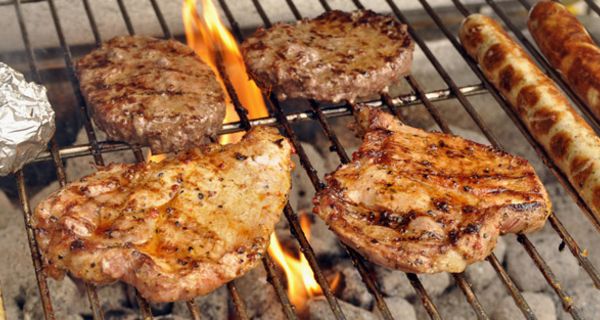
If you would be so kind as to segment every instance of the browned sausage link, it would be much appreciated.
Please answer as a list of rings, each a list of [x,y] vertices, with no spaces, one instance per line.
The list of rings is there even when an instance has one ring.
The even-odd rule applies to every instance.
[[[542,52],[550,62],[554,68],[558,69],[570,86],[582,100],[586,101],[596,118],[600,120],[600,48],[594,44],[593,40],[580,22],[562,4],[552,1],[540,1],[531,10],[528,23],[529,30]]]
[[[556,86],[535,64],[518,44],[514,41],[494,19],[475,13],[464,20],[459,34],[461,42],[467,51],[479,64],[484,74],[493,84],[517,112],[533,136],[546,150],[555,162],[566,175],[595,215],[600,217],[600,140],[591,128],[574,110],[568,101],[560,92]]]

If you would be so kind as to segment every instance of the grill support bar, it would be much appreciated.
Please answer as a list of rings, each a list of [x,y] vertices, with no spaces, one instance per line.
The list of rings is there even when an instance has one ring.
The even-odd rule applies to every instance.
[[[456,48],[483,83],[479,85],[458,88],[421,39],[391,0],[386,0],[398,18],[408,25],[412,35],[450,89],[425,93],[413,76],[407,76],[406,80],[416,93],[392,99],[385,94],[380,100],[369,104],[387,106],[395,115],[400,116],[397,107],[422,103],[442,130],[451,133],[448,125],[432,102],[456,97],[484,134],[493,145],[500,147],[498,142],[465,96],[490,92],[529,141],[540,156],[586,214],[590,216],[591,212],[566,179],[531,136],[523,125],[479,71],[476,64],[464,52],[433,10],[425,0],[419,0],[428,13]],[[140,147],[116,143],[97,142],[82,96],[74,70],[70,51],[64,36],[53,0],[47,0],[63,52],[68,74],[79,106],[84,116],[84,124],[89,144],[59,149],[53,139],[50,144],[50,150],[39,157],[35,161],[53,160],[61,186],[67,184],[62,159],[92,154],[97,165],[103,165],[102,152],[132,149],[138,161],[144,161]],[[356,110],[356,106],[350,104],[323,108],[316,102],[310,101],[312,111],[285,115],[274,95],[267,104],[276,115],[249,121],[229,82],[227,86],[241,121],[225,125],[223,132],[234,132],[246,130],[252,125],[281,125],[296,147],[301,147],[289,121],[317,119],[343,164],[350,160],[328,123],[327,118],[351,114]],[[41,259],[29,220],[31,216],[23,172],[19,171],[15,175],[24,212],[29,241],[45,313],[47,319],[55,319],[45,277],[41,271]],[[311,266],[322,287],[337,319],[344,319],[342,311],[329,289],[327,282],[317,264],[316,258],[298,222],[297,216],[288,205],[284,212],[291,226],[292,233],[299,242],[309,261],[313,260]],[[598,124],[584,103],[578,99],[557,74],[503,12],[493,0],[485,0],[493,9],[566,92],[570,95],[584,113],[592,120],[594,127],[598,132]],[[566,295],[549,267],[526,236],[518,235],[518,239],[561,300],[564,308],[576,319],[580,318],[578,310],[574,306],[571,298]],[[592,279],[596,287],[600,289],[600,282],[597,271],[553,212],[549,219],[551,224]],[[368,266],[356,252],[348,248],[351,257],[369,290],[375,298],[376,304],[386,319],[392,318]],[[535,319],[533,313],[512,281],[495,256],[487,257],[526,318]],[[269,280],[273,285],[289,319],[295,319],[295,314],[283,287],[273,267],[273,262],[267,255],[263,260]],[[15,0],[15,6],[33,77],[37,82],[41,82],[20,7],[20,0]],[[475,294],[462,274],[454,274],[455,279],[480,319],[488,319]],[[432,319],[441,319],[440,315],[416,275],[406,274],[409,280],[421,298]],[[317,191],[323,186],[303,149],[299,154],[301,162]],[[240,319],[248,319],[242,300],[232,281],[227,285]],[[95,320],[103,318],[95,287],[88,284],[86,288]],[[88,0],[82,0],[90,23],[96,44],[100,44],[101,39]],[[170,39],[171,33],[156,0],[150,0],[165,37]],[[242,40],[241,32],[224,0],[218,0],[238,40]],[[129,33],[134,35],[134,29],[123,0],[116,0]],[[258,0],[252,0],[267,28],[272,24]],[[150,306],[142,298],[139,302],[144,319],[152,319]],[[194,319],[199,319],[200,315],[193,300],[187,304]],[[295,17],[300,20],[301,16],[292,0],[285,0]],[[459,0],[453,0],[456,7],[464,15],[470,14]],[[591,0],[586,0],[592,10],[600,14],[600,8]],[[600,231],[599,218],[592,215],[591,220]],[[326,0],[319,0],[325,10],[332,10]],[[352,0],[359,9],[363,7],[359,0]],[[526,9],[530,7],[526,1],[518,0]],[[229,81],[220,69],[224,81]]]
[[[506,101],[493,89],[488,81],[478,68],[476,62],[473,61],[443,23],[437,14],[432,9],[427,2],[423,0],[419,0],[424,8],[457,50],[461,54],[472,70],[482,81],[492,95],[523,134],[530,144],[542,159],[544,163],[557,178],[577,203],[584,212],[590,212],[590,210],[567,180],[527,130]],[[600,282],[597,271],[586,256],[582,252],[578,245],[553,212],[549,218],[552,225],[566,243],[570,250],[590,276],[597,287],[600,288]],[[469,13],[465,7],[459,6],[458,8],[466,17]]]

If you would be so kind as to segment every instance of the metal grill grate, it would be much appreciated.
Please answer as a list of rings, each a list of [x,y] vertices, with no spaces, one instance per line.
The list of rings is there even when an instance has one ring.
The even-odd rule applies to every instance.
[[[573,187],[527,130],[510,107],[479,71],[476,64],[465,52],[452,32],[426,0],[419,0],[424,10],[464,59],[482,83],[475,85],[459,87],[445,69],[393,0],[385,0],[393,13],[402,23],[408,24],[410,34],[447,86],[447,89],[425,92],[417,79],[410,75],[404,78],[414,93],[393,98],[384,93],[379,100],[368,104],[387,108],[402,121],[399,108],[422,103],[443,132],[452,133],[450,127],[433,102],[450,99],[457,99],[490,143],[498,148],[502,146],[467,97],[473,95],[490,93],[503,109],[535,150],[538,155],[593,224],[600,232],[600,220],[581,199]],[[270,113],[269,117],[249,120],[221,66],[218,71],[225,80],[227,89],[241,121],[224,125],[222,133],[242,131],[258,125],[276,125],[290,138],[298,154],[301,164],[315,189],[319,190],[324,187],[314,167],[299,141],[291,124],[297,121],[316,120],[343,164],[351,160],[330,125],[329,119],[353,114],[357,106],[349,103],[339,106],[324,106],[315,101],[309,101],[312,110],[285,114],[276,96],[269,96],[266,100]],[[70,48],[65,38],[54,0],[46,0],[63,53],[67,72],[82,116],[89,143],[61,148],[52,139],[49,151],[41,154],[35,161],[54,161],[60,186],[64,186],[67,181],[63,165],[63,159],[91,155],[97,165],[104,165],[103,153],[132,149],[137,161],[145,161],[140,147],[97,140],[74,71]],[[27,230],[27,234],[46,319],[55,319],[50,294],[45,277],[41,271],[41,259],[30,223],[31,211],[23,171],[18,171],[15,175]],[[301,228],[297,215],[288,204],[283,211],[292,232],[310,264],[336,319],[345,319],[343,312],[331,291],[308,240]],[[588,108],[566,85],[498,4],[492,0],[485,1],[535,58],[546,72],[554,79],[583,112],[597,132],[600,124],[592,117]],[[581,319],[580,313],[550,268],[526,236],[520,233],[517,238],[549,284],[562,302],[564,309],[575,319]],[[384,319],[393,319],[376,281],[370,264],[351,248],[345,247]],[[595,266],[591,263],[556,215],[552,213],[549,219],[551,225],[592,280],[596,288],[600,288],[600,278]],[[493,253],[487,259],[527,320],[536,318],[520,291]],[[0,2],[0,5],[14,5],[33,80],[42,83],[24,17],[21,3],[38,2],[43,0],[16,1]],[[294,310],[287,297],[285,289],[270,257],[266,255],[262,260],[269,281],[273,286],[282,305],[285,315],[290,319],[297,319]],[[417,275],[408,273],[406,276],[420,298],[424,307],[432,319],[443,319]],[[463,274],[452,275],[479,319],[488,319],[486,312]],[[230,282],[227,287],[234,304],[237,318],[248,319],[243,301],[234,283]],[[86,288],[94,319],[104,319],[95,286],[88,284]],[[81,0],[97,46],[102,41],[89,0]],[[242,33],[226,1],[218,0],[238,42],[243,40]],[[149,0],[165,38],[173,37],[156,0]],[[124,0],[116,0],[129,34],[135,34]],[[251,0],[265,26],[271,26],[271,21],[258,0]],[[152,319],[150,304],[138,296],[141,315],[145,319]],[[286,4],[296,19],[303,18],[293,0],[285,0]],[[200,319],[200,313],[193,300],[186,303],[193,319]],[[470,11],[458,0],[452,0],[457,10],[466,16]],[[592,10],[600,14],[600,8],[591,0],[586,0]],[[325,12],[332,9],[326,0],[319,0]],[[526,0],[517,0],[525,10],[531,6]],[[364,8],[359,0],[351,0],[357,8]]]

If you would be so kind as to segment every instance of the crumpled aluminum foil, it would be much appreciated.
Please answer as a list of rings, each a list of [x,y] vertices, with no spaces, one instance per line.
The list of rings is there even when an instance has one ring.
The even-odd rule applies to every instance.
[[[20,169],[26,163],[34,158],[42,151],[47,149],[47,143],[55,132],[54,112],[47,98],[45,87],[32,82],[27,82],[23,75],[14,70],[0,61],[0,175],[7,175]]]

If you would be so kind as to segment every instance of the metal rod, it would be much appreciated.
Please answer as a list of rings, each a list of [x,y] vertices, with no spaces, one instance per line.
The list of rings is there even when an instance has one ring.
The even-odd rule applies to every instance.
[[[460,288],[463,292],[467,300],[472,307],[476,314],[479,320],[487,320],[489,319],[477,297],[473,291],[471,286],[465,278],[463,273],[452,273],[453,277]]]
[[[409,75],[406,79],[410,86],[416,93],[418,98],[420,98],[427,110],[444,133],[453,133],[445,119],[441,115],[438,110],[427,98],[421,86],[413,76]],[[471,288],[464,278],[463,273],[459,274],[453,274],[456,280],[479,319],[488,319],[488,317]],[[390,3],[394,12],[401,21],[407,25],[414,39],[419,39],[418,43],[424,51],[428,49],[424,43],[414,31],[412,27],[393,3]],[[353,1],[359,9],[364,8],[358,0]],[[434,62],[431,58],[430,62]]]
[[[231,297],[234,304],[234,308],[236,313],[236,318],[239,320],[248,320],[249,318],[247,314],[246,308],[245,304],[243,300],[240,296],[236,286],[234,285],[233,281],[226,284]]]
[[[75,75],[75,71],[72,58],[69,47],[66,41],[54,2],[54,0],[48,0],[48,2],[55,27],[63,52],[69,78],[77,101],[84,118],[84,124],[90,145],[92,146],[92,151],[95,152],[94,159],[97,166],[104,166],[104,160],[102,154],[98,152],[98,145],[95,133],[87,112],[87,105],[82,97],[79,85],[79,81]],[[136,289],[136,296],[140,310],[144,319],[152,319],[151,309],[148,304],[139,294]],[[139,151],[134,149],[134,154],[138,160],[143,160],[143,157]],[[91,19],[89,23],[95,23],[95,20]],[[91,11],[87,11],[85,12],[91,15]],[[95,303],[92,303],[92,307],[94,307]]]
[[[153,318],[150,304],[141,296],[137,290],[138,289],[134,289],[135,293],[136,300],[142,317],[142,320],[150,320]]]
[[[92,284],[88,283],[85,283],[85,287],[87,296],[92,310],[92,315],[94,320],[97,320],[104,319],[104,317],[101,305],[99,301],[99,300],[96,287]]]
[[[89,143],[63,147],[58,151],[62,158],[66,159],[92,155],[92,148]],[[108,153],[132,149],[132,146],[121,142],[111,141],[98,141],[97,145],[100,153]],[[321,107],[321,111],[326,118],[334,118],[352,114],[349,105],[337,106]],[[404,107],[420,104],[420,100],[413,94],[408,94],[390,99],[389,103],[395,108]],[[430,91],[424,95],[432,102],[443,101],[454,98],[454,95],[447,89]],[[310,111],[304,111],[302,112],[295,112],[285,115],[289,122],[293,122],[313,120],[317,118],[316,112]],[[469,96],[478,95],[488,93],[481,85],[471,85],[459,88],[464,95]],[[244,131],[241,121],[228,123],[223,125],[219,135],[230,133]],[[266,117],[249,120],[250,126],[276,125],[277,121],[275,117]],[[51,160],[51,154],[48,152],[42,152],[31,162],[38,162]],[[381,100],[365,102],[372,106],[382,106]]]
[[[260,0],[252,0],[252,2],[257,10],[257,12],[261,18],[266,28],[269,28],[273,25],[272,24],[271,22],[259,1]]]
[[[24,44],[26,48],[30,69],[36,82],[42,83],[31,44],[20,5],[20,1],[18,0],[15,3],[15,8]],[[50,152],[55,166],[58,179],[61,187],[65,186],[66,182],[66,177],[63,164],[58,153],[58,147],[54,135],[50,142]],[[94,319],[98,320],[103,319],[102,311],[100,306],[95,288],[86,285],[86,291],[91,307]],[[50,312],[50,318],[54,317],[48,289],[43,290],[40,286],[40,293],[42,297],[42,301],[46,318],[48,318]],[[26,188],[23,181],[17,181],[19,189],[23,187],[23,195],[27,194]],[[45,275],[41,274],[41,269],[36,268],[36,278],[42,277],[45,285]],[[33,232],[31,224],[26,224],[27,233]],[[33,240],[37,249],[37,243],[35,237]],[[23,207],[25,214],[27,208]],[[32,255],[35,253],[32,250]],[[36,253],[39,255],[39,251]],[[48,295],[46,298],[44,295]]]
[[[425,42],[420,38],[408,21],[397,7],[391,0],[386,0],[400,21],[408,25],[408,29],[411,34],[440,75],[449,86],[454,94],[456,94],[457,98],[493,146],[502,149],[502,146],[485,124],[477,112],[467,99],[461,94],[456,85],[449,75],[429,49]],[[563,239],[568,239],[569,247],[574,255],[590,276],[594,282],[596,286],[600,285],[598,274],[594,267],[587,258],[581,254],[576,243],[564,228],[554,227]],[[517,305],[526,316],[531,315],[531,311],[518,291],[511,291]],[[494,268],[499,271],[499,275],[507,287],[511,290],[511,283],[507,282],[508,277],[504,277],[501,273],[507,274],[498,263]],[[554,213],[551,213],[551,220],[560,224]]]
[[[485,123],[479,114],[472,105],[461,92],[458,86],[438,60],[425,42],[418,34],[405,16],[392,0],[386,0],[388,4],[396,16],[400,21],[408,26],[409,33],[419,46],[440,76],[448,86],[451,92],[456,96],[463,108],[470,116],[491,144],[497,147],[503,148],[493,133]]]
[[[298,319],[295,311],[295,307],[291,304],[283,285],[280,280],[276,273],[276,268],[272,259],[267,252],[263,260],[263,264],[267,273],[267,280],[272,284],[279,299],[283,307],[284,314],[286,315],[287,319]]]
[[[550,269],[539,255],[529,254],[534,260],[538,266],[545,266],[540,268],[540,270],[546,278],[548,282],[555,290],[561,299],[563,299],[563,295],[565,295],[560,286],[554,286],[552,281],[556,281],[555,277]],[[521,239],[526,248],[529,253],[538,253],[533,246],[529,241],[525,235],[519,235],[519,239]],[[597,279],[597,274],[593,268],[585,270],[594,278],[593,274],[595,274]],[[566,229],[562,230],[556,229],[561,236],[569,238],[571,237],[566,233],[561,233],[560,231],[566,231]],[[426,9],[430,6],[425,1],[420,1]],[[579,254],[574,254],[578,258],[585,258],[584,260],[588,259]],[[576,311],[573,311],[572,315],[575,317],[576,315]],[[575,248],[572,249],[574,253],[577,252]],[[433,17],[437,14],[431,14],[429,15]],[[592,266],[589,262],[587,267]],[[461,6],[460,2],[456,1],[455,3],[459,3]],[[449,37],[449,39],[453,39],[453,37]],[[571,300],[568,300],[572,302],[572,299],[568,298]],[[573,245],[574,241],[570,244]],[[564,299],[562,303],[565,303]]]
[[[23,215],[26,228],[27,236],[34,267],[38,287],[45,317],[46,320],[52,320],[56,319],[53,308],[46,277],[43,272],[43,263],[35,237],[35,233],[31,224],[32,214],[29,203],[29,199],[27,194],[24,177],[22,170],[18,170],[15,174],[18,190],[19,197],[23,211]]]
[[[251,128],[251,123],[248,117],[246,109],[241,104],[233,86],[225,70],[225,67],[221,56],[217,54],[217,67],[219,74],[225,85],[229,97],[240,120],[240,128],[247,130]],[[263,263],[266,269],[268,277],[276,292],[277,293],[285,313],[289,319],[295,319],[295,311],[288,298],[285,294],[283,286],[278,276],[271,267],[272,267],[273,263],[267,253],[263,258]],[[234,283],[230,282],[228,286],[231,295],[238,311],[238,317],[246,320],[247,316],[243,302],[237,293]],[[228,7],[225,7],[224,12],[229,12],[228,19],[233,17],[230,13]],[[232,20],[230,25],[237,25],[236,20]]]
[[[235,37],[238,42],[242,42],[243,38],[243,35],[240,28],[238,23],[237,22],[234,18],[231,11],[228,6],[225,0],[219,0],[219,3],[224,12],[232,30]]]
[[[423,305],[432,320],[440,320],[442,319],[437,308],[428,294],[417,275],[413,273],[406,273],[407,278],[415,290],[417,294],[421,299]]]
[[[573,318],[577,320],[582,319],[579,310],[574,305],[573,299],[565,293],[560,283],[550,268],[537,251],[528,238],[521,234],[519,234],[516,239],[521,243],[522,243],[525,249],[530,256],[549,284],[553,289],[561,300],[564,310],[570,313]]]
[[[88,18],[89,23],[91,27],[94,38],[94,39],[96,46],[100,46],[101,44],[101,38],[91,7],[89,3],[89,0],[83,0],[84,8],[86,12],[86,15]]]
[[[201,320],[201,318],[202,318],[196,302],[194,299],[192,299],[185,302],[188,309],[190,312],[191,318],[194,320]]]
[[[97,165],[103,166],[104,162],[98,148],[96,136],[90,119],[87,112],[87,108],[79,87],[79,82],[75,74],[71,53],[66,41],[54,2],[54,0],[46,0],[49,5],[54,25],[63,51],[65,63],[67,67],[67,73],[73,89],[77,103],[84,120],[84,125],[89,142],[92,148],[92,155]]]
[[[594,0],[585,0],[585,1],[590,9],[594,11],[596,14],[600,15],[600,6],[597,5]]]
[[[483,83],[485,87],[502,108],[543,161],[546,166],[555,176],[576,203],[590,220],[596,229],[600,231],[600,220],[594,215],[575,189],[562,172],[554,163],[540,144],[534,138],[508,103],[499,94],[478,68],[477,64],[466,52],[458,42],[454,35],[453,35],[441,20],[437,14],[425,0],[419,0],[427,12],[467,63],[470,68]],[[456,7],[465,16],[469,15],[469,11],[459,2],[455,2]]]
[[[501,264],[493,252],[491,255],[487,257],[487,260],[492,266],[505,285],[512,297],[517,306],[521,311],[527,320],[533,320],[537,319],[531,308],[526,301],[519,290],[516,285]]]
[[[301,227],[297,216],[288,205],[284,211],[294,235],[299,242],[303,252],[309,263],[317,281],[321,287],[326,298],[336,319],[346,319],[340,306],[337,300],[333,295],[327,282],[319,267],[314,253]],[[311,164],[305,151],[299,142],[295,133],[283,113],[280,104],[273,95],[268,101],[273,105],[272,109],[274,110],[279,123],[282,125],[285,133],[291,141],[300,159],[301,164],[307,173],[312,183],[316,190],[321,190],[324,186],[320,181],[314,168]]]
[[[164,38],[168,39],[173,37],[167,23],[161,10],[159,5],[156,0],[150,0],[151,4],[156,15],[160,25],[163,32]]]
[[[117,0],[117,2],[127,29],[130,35],[134,35],[135,33],[132,23],[124,3],[123,0]]]

